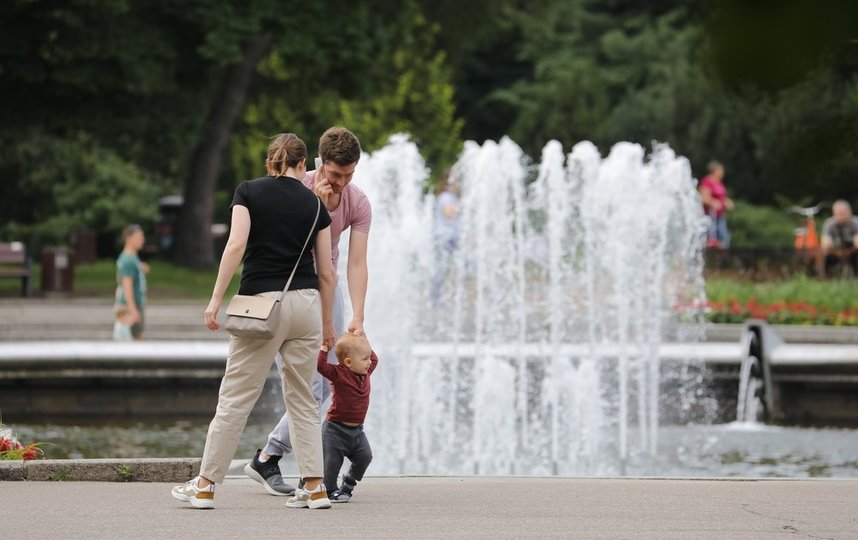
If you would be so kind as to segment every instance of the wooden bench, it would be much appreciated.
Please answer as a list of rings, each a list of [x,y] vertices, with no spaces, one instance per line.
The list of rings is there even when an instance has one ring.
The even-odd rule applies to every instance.
[[[31,266],[30,261],[27,257],[24,244],[20,242],[13,242],[9,243],[0,243],[0,278],[20,278],[22,283],[21,292],[24,297],[30,296],[30,292]]]

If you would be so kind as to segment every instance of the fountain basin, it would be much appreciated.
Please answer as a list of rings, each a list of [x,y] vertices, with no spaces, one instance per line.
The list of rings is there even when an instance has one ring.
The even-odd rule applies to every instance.
[[[229,343],[220,341],[166,341],[130,342],[74,341],[70,342],[0,342],[0,409],[6,422],[34,419],[151,417],[158,418],[209,417],[214,409]],[[858,426],[858,345],[778,343],[768,353],[774,395],[778,396],[778,410],[773,412],[773,423],[785,425],[813,425]],[[558,357],[567,359],[598,358],[600,362],[614,362],[623,352],[630,357],[647,352],[634,345],[623,349],[613,344],[562,344],[556,347],[540,343],[479,345],[472,343],[433,343],[415,343],[402,363],[425,359],[442,363],[454,359],[465,360],[487,355],[502,361],[525,358],[533,362]],[[718,417],[723,422],[733,421],[743,347],[741,343],[660,343],[656,355],[668,368],[671,363],[691,362],[704,368],[722,410]],[[274,417],[282,407],[277,373],[273,367],[254,415]]]

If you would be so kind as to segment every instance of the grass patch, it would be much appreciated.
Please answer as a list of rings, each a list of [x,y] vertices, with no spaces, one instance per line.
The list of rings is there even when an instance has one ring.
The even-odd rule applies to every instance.
[[[718,323],[741,323],[749,318],[762,319],[774,324],[858,326],[858,280],[843,280],[821,281],[799,275],[786,280],[758,283],[715,278],[707,280],[706,287],[709,303],[708,320]]]
[[[712,312],[711,320],[718,322],[738,322],[749,316],[763,316],[772,322],[803,324],[839,324],[854,325],[858,311],[858,279],[844,280],[819,280],[801,275],[796,275],[788,279],[764,282],[754,282],[749,279],[713,276],[706,279],[706,294],[711,304],[723,304]],[[188,300],[208,300],[217,275],[217,269],[193,270],[160,260],[153,260],[147,279],[149,301]],[[75,267],[74,297],[113,298],[115,291],[115,261],[106,259],[90,265]],[[0,284],[0,297],[18,297],[20,293],[20,279],[1,279]],[[39,294],[41,269],[39,265],[33,265],[33,294]],[[235,276],[225,297],[229,299],[237,290],[240,279]],[[765,310],[756,309],[761,305]]]
[[[715,302],[727,302],[733,300],[744,303],[754,299],[759,303],[770,304],[782,302],[796,303],[805,302],[821,308],[837,311],[858,308],[858,279],[820,281],[800,274],[787,280],[756,283],[745,280],[740,281],[724,278],[710,278],[706,280],[706,293],[709,300]]]
[[[194,270],[175,265],[166,261],[154,260],[150,263],[150,271],[147,276],[148,300],[183,299],[210,299],[218,269]],[[74,289],[73,296],[82,297],[113,298],[116,286],[116,274],[115,261],[104,259],[90,265],[83,265],[75,267]],[[20,295],[20,279],[2,279],[0,283],[0,297],[15,297]],[[33,264],[32,288],[34,295],[38,295],[41,287],[41,265]],[[228,298],[238,290],[240,271],[233,279],[224,297]]]
[[[128,464],[117,466],[116,471],[120,482],[128,482],[133,481],[133,477],[134,475],[132,466]]]

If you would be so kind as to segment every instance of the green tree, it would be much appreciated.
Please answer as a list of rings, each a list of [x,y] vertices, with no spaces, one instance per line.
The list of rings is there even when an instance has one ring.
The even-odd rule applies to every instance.
[[[430,165],[447,166],[454,160],[460,149],[462,121],[456,115],[454,93],[446,58],[435,43],[437,28],[426,20],[416,2],[408,1],[399,3],[397,10],[383,9],[382,4],[360,3],[347,8],[349,16],[338,20],[350,22],[335,30],[331,25],[320,39],[326,49],[316,51],[307,68],[291,49],[276,48],[259,64],[257,85],[246,109],[243,119],[232,140],[233,175],[221,187],[231,189],[237,181],[262,174],[265,149],[271,136],[282,131],[292,131],[303,137],[313,156],[319,135],[331,125],[345,125],[357,134],[366,150],[372,150],[385,144],[392,133],[410,132]]]
[[[30,230],[39,230],[50,236],[62,229],[45,222],[55,216],[41,208],[68,208],[67,201],[83,202],[83,209],[58,214],[71,225],[117,227],[112,221],[87,219],[85,209],[91,199],[86,194],[108,193],[122,200],[126,199],[105,185],[120,186],[131,196],[139,197],[134,205],[113,215],[153,217],[155,202],[153,195],[163,189],[180,187],[204,108],[199,97],[209,85],[208,66],[195,61],[198,36],[183,17],[187,14],[169,2],[134,3],[123,0],[75,0],[59,3],[42,0],[5,2],[0,8],[0,100],[9,105],[0,109],[0,139],[5,143],[0,166],[5,181],[0,185],[0,224],[13,222]],[[70,176],[52,155],[37,155],[47,151],[58,152],[80,173]],[[34,164],[46,161],[54,168],[41,172]],[[162,179],[153,191],[147,183],[153,178]],[[61,190],[50,189],[53,182],[63,185]],[[36,153],[15,150],[32,147]]]
[[[142,173],[164,178],[161,188],[181,189],[185,202],[176,229],[175,257],[188,267],[212,264],[210,230],[218,186],[232,188],[237,171],[260,168],[264,138],[288,127],[314,137],[329,125],[356,118],[349,114],[368,117],[367,123],[375,140],[384,129],[399,129],[398,117],[362,104],[378,96],[396,96],[399,88],[399,114],[413,117],[408,126],[419,125],[433,154],[448,159],[459,124],[453,118],[449,101],[452,91],[445,79],[444,59],[435,51],[406,50],[395,63],[392,56],[420,15],[413,2],[394,10],[381,0],[360,3],[329,1],[299,6],[274,0],[180,3],[159,0],[137,4],[125,0],[71,0],[60,4],[46,0],[17,0],[0,6],[0,86],[4,103],[16,103],[0,112],[0,140],[19,141],[23,132],[61,139],[84,137],[89,144],[112,152]],[[0,171],[11,180],[0,187],[0,224],[12,222],[17,202],[31,193],[35,175],[7,152]],[[438,94],[421,96],[421,101],[402,94],[424,89],[413,82],[415,77],[432,76],[430,90]],[[14,222],[34,225],[40,217],[15,213]],[[405,55],[415,54],[415,74],[409,75]],[[432,99],[423,107],[422,96]],[[153,201],[139,201],[147,208]]]
[[[773,203],[778,193],[794,200],[805,198],[817,201],[856,197],[850,180],[858,177],[858,158],[854,143],[858,138],[858,29],[858,5],[851,3],[820,3],[807,0],[790,0],[774,3],[728,0],[714,4],[709,23],[711,39],[705,52],[715,74],[748,119],[746,151],[753,159],[741,192],[755,202]]]
[[[90,136],[84,134],[63,138],[36,134],[2,147],[0,157],[4,163],[16,164],[20,169],[8,171],[21,177],[15,210],[0,231],[0,235],[6,239],[27,239],[32,249],[48,243],[66,241],[70,233],[82,229],[97,230],[118,236],[123,227],[129,223],[153,223],[157,211],[156,198],[159,193],[160,179],[120,157],[117,153],[96,143]]]
[[[471,45],[488,35],[508,37],[504,46],[490,41],[489,55],[497,50],[501,61],[489,66],[515,75],[512,81],[492,79],[493,90],[480,94],[479,84],[456,72],[457,92],[474,105],[466,115],[466,136],[478,125],[484,138],[496,138],[507,132],[535,157],[548,139],[559,139],[567,148],[581,140],[592,140],[605,152],[617,141],[628,140],[648,146],[653,141],[667,142],[679,153],[688,157],[698,178],[704,174],[706,162],[716,158],[726,164],[728,190],[756,204],[777,204],[777,193],[792,199],[830,200],[837,197],[854,197],[847,180],[858,175],[853,141],[858,139],[858,50],[855,46],[858,8],[796,0],[774,3],[744,2],[740,0],[682,2],[670,0],[643,3],[630,0],[539,0],[525,4],[504,4],[505,23],[486,17],[493,33],[481,28],[477,38],[464,37],[462,43]],[[474,58],[456,60],[456,68],[484,58],[479,45],[469,49],[445,31],[443,37]],[[516,62],[509,60],[511,46]]]
[[[391,135],[398,132],[409,133],[420,148],[430,168],[437,169],[452,164],[461,150],[461,135],[463,121],[456,116],[453,90],[444,52],[431,53],[434,47],[434,31],[422,16],[415,15],[410,25],[400,27],[401,36],[385,67],[385,83],[370,97],[340,102],[339,115],[345,125],[353,126],[360,132],[364,144],[369,150],[385,145]]]
[[[495,99],[518,110],[509,131],[514,139],[522,141],[533,155],[548,139],[558,139],[568,147],[581,140],[590,140],[605,149],[617,141],[629,140],[647,145],[653,140],[666,141],[676,145],[688,140],[689,121],[712,97],[703,74],[694,64],[689,54],[701,41],[700,28],[694,24],[698,12],[691,8],[660,3],[655,6],[633,2],[596,2],[589,0],[578,0],[569,2],[541,2],[541,9],[524,8],[516,14],[522,26],[521,58],[534,63],[532,77],[518,81],[509,88],[495,92]]]

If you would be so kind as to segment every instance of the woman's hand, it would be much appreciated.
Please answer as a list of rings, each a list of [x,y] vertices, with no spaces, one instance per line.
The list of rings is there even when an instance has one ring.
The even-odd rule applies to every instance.
[[[323,338],[322,347],[329,349],[333,347],[335,343],[336,339],[336,332],[332,323],[328,324],[323,324]]]
[[[221,304],[221,300],[216,298],[212,298],[204,313],[205,323],[209,329],[214,331],[219,329],[220,325],[217,320],[218,312]]]

